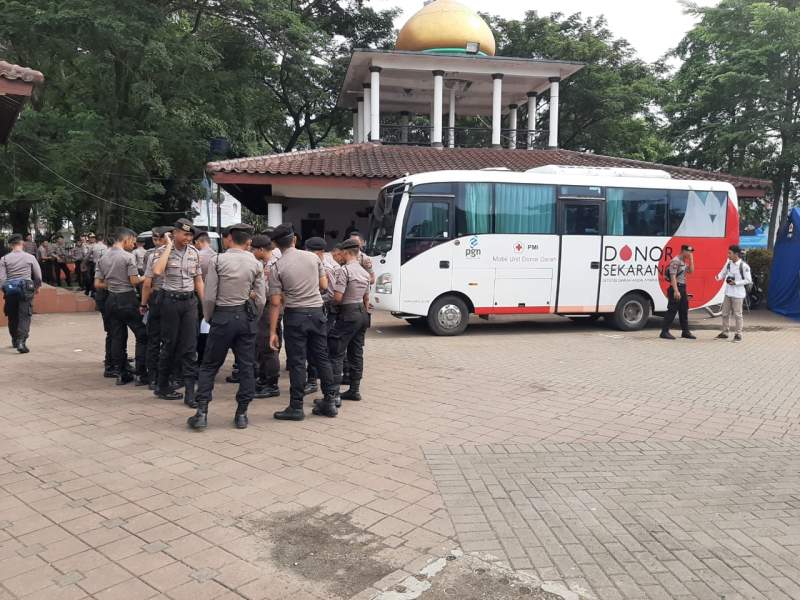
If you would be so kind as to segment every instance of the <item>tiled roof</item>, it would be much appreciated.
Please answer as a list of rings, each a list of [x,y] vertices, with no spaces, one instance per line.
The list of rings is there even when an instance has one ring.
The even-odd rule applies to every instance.
[[[44,82],[44,76],[41,72],[0,60],[0,77],[11,80],[21,80],[27,83],[31,83],[40,84]]]
[[[363,144],[353,144],[320,149],[237,159],[208,163],[208,169],[213,173],[242,173],[272,175],[292,175],[395,179],[408,174],[441,170],[470,170],[505,167],[515,171],[521,171],[546,165],[662,169],[677,179],[725,181],[740,189],[768,190],[772,184],[767,180],[735,176],[726,174],[566,150],[515,150],[480,148],[441,148]]]

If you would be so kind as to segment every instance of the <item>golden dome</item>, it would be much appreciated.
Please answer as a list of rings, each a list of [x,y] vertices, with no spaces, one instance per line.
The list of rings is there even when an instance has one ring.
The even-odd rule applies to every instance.
[[[411,18],[400,31],[396,44],[396,49],[406,51],[444,51],[463,52],[468,42],[480,42],[480,52],[487,55],[495,55],[495,41],[492,31],[484,20],[473,10],[454,0],[435,0],[424,7]]]

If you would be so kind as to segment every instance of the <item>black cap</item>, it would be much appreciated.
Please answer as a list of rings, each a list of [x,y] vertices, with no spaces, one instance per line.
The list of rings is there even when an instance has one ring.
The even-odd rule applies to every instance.
[[[683,244],[681,248],[682,253],[683,251],[694,252],[694,250],[693,246],[687,244]]]
[[[254,233],[254,227],[248,224],[241,223],[237,223],[226,228],[228,233],[235,231],[241,231],[249,233]]]
[[[8,239],[7,241],[9,245],[12,245],[20,243],[24,240],[23,239],[22,235],[18,234],[12,234]]]
[[[251,243],[251,248],[257,249],[266,248],[272,248],[272,242],[268,235],[259,234],[252,237]]]
[[[280,225],[274,229],[270,236],[272,240],[278,242],[283,240],[286,238],[294,237],[295,234],[292,223],[286,223]]]
[[[188,219],[184,218],[180,218],[174,223],[173,229],[191,233],[195,232],[194,231],[194,227],[192,221]]]
[[[151,232],[153,236],[159,237],[163,237],[167,233],[173,230],[173,228],[169,226],[158,226],[152,228]]]
[[[360,245],[358,241],[353,239],[347,239],[337,245],[337,249],[341,250],[345,250],[360,249]]]
[[[306,240],[305,245],[306,250],[314,252],[317,251],[323,251],[326,249],[327,245],[324,239],[320,237],[312,237]]]
[[[358,230],[352,230],[349,235],[348,237],[352,237],[352,236],[356,235],[363,238],[363,237],[360,231]]]

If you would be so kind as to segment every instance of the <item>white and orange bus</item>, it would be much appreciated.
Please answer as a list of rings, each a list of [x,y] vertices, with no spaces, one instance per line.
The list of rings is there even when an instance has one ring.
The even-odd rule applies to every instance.
[[[665,171],[547,166],[521,173],[504,170],[442,171],[407,176],[384,187],[374,207],[367,251],[373,258],[377,279],[370,296],[374,307],[428,328],[437,335],[458,335],[466,329],[469,316],[557,314],[583,320],[605,315],[617,328],[628,331],[642,329],[652,315],[667,311],[665,267],[687,242],[695,247],[696,270],[688,285],[691,309],[721,303],[723,289],[715,277],[726,260],[727,247],[739,240],[737,197],[731,184],[715,181],[675,180]]]

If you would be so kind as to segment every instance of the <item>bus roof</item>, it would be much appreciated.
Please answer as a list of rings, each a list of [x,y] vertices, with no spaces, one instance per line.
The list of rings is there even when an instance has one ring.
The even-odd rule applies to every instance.
[[[463,182],[523,183],[561,185],[615,187],[702,191],[714,191],[727,192],[731,198],[737,198],[735,189],[730,183],[718,181],[674,179],[670,177],[664,177],[665,172],[646,169],[640,169],[642,176],[637,177],[634,169],[625,169],[625,173],[619,173],[620,169],[583,167],[567,170],[559,166],[549,166],[524,172],[497,170],[458,170],[436,171],[409,175],[389,183],[386,187],[406,182],[415,185],[426,183]]]

